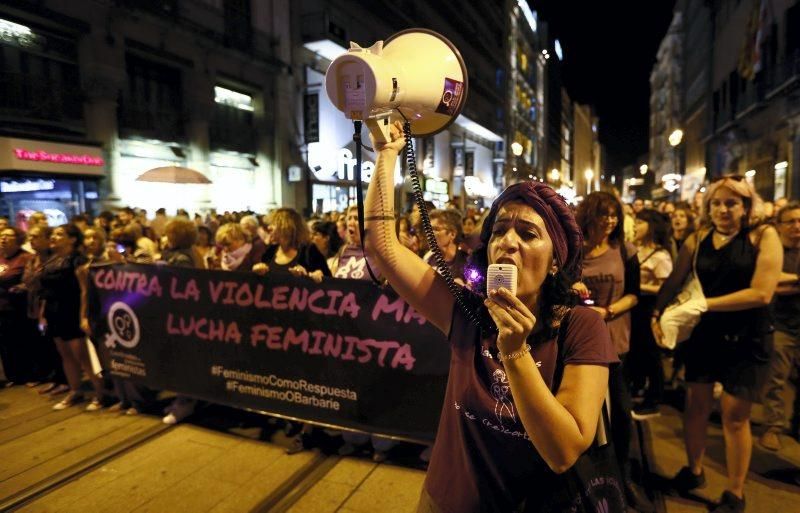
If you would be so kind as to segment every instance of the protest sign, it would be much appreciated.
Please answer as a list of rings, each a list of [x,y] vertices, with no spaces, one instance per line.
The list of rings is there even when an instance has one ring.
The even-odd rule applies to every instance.
[[[307,278],[274,273],[261,277],[255,274],[212,271],[162,266],[128,264],[93,267],[90,273],[90,308],[94,339],[105,367],[112,376],[125,378],[158,389],[166,389],[216,403],[252,409],[324,424],[425,441],[433,440],[447,380],[449,348],[445,337],[393,292],[359,280],[326,279],[319,285]]]

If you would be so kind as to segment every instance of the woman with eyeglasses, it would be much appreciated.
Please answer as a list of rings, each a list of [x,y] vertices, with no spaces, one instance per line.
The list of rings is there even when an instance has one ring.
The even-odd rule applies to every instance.
[[[454,279],[460,285],[464,286],[464,269],[470,256],[458,247],[462,237],[461,226],[462,220],[459,212],[451,209],[447,210],[437,210],[430,211],[430,220],[435,239],[444,259],[446,265]],[[427,263],[439,271],[437,262],[432,251],[428,251],[422,258]]]
[[[684,433],[688,463],[673,479],[674,487],[685,492],[705,484],[703,467],[708,419],[714,403],[714,382],[722,383],[721,407],[728,479],[716,512],[740,512],[745,510],[744,487],[752,450],[750,416],[752,403],[758,401],[767,376],[772,345],[772,325],[768,308],[779,280],[783,257],[780,239],[774,227],[762,223],[761,198],[743,177],[729,175],[708,186],[703,202],[703,224],[710,227],[690,236],[682,247],[673,272],[663,285],[657,300],[652,323],[654,335],[660,337],[659,315],[678,293],[688,274],[693,271],[700,281],[709,308],[683,345],[688,388],[684,418]],[[693,254],[697,246],[696,264],[693,264]]]
[[[640,271],[636,247],[624,239],[623,210],[621,202],[611,193],[599,191],[588,195],[578,207],[576,217],[584,238],[584,258],[581,279],[573,288],[578,292],[586,304],[599,313],[605,321],[621,364],[611,366],[609,370],[609,389],[612,435],[618,463],[625,482],[626,497],[630,506],[641,512],[654,511],[654,507],[640,486],[632,480],[629,456],[632,423],[631,414],[632,403],[625,375],[625,360],[630,348],[631,322],[630,311],[636,306],[640,292]]]

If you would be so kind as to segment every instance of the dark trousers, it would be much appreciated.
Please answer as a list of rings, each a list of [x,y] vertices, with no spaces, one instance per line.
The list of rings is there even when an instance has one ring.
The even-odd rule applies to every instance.
[[[62,360],[55,343],[54,339],[46,334],[42,336],[34,325],[32,340],[35,350],[35,355],[37,374],[37,381],[49,381],[58,384],[68,384],[64,373]],[[30,322],[35,324],[35,321]]]
[[[643,295],[632,313],[631,346],[625,364],[625,373],[632,390],[644,389],[644,399],[646,404],[655,405],[662,403],[664,387],[664,376],[661,358],[661,350],[654,339],[650,325],[650,320],[654,306],[655,296]]]
[[[17,312],[2,312],[0,316],[0,357],[7,380],[16,383],[22,383],[37,380],[32,340],[34,335],[33,326],[25,315]]]
[[[632,429],[631,409],[632,405],[630,393],[625,376],[625,363],[626,355],[620,355],[621,364],[612,365],[609,370],[610,422],[611,436],[620,470],[624,478],[630,478],[630,463],[629,458]]]

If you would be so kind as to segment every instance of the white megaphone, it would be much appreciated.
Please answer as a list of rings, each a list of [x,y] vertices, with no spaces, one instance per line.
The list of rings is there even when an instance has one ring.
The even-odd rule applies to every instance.
[[[325,84],[327,94],[332,103],[350,119],[365,121],[374,138],[380,142],[389,142],[389,125],[396,120],[409,120],[413,135],[423,137],[437,133],[451,124],[460,113],[466,101],[468,82],[466,66],[459,52],[449,40],[434,31],[423,29],[409,29],[397,33],[385,40],[376,42],[372,47],[364,48],[352,42],[349,50],[332,61],[326,73]]]

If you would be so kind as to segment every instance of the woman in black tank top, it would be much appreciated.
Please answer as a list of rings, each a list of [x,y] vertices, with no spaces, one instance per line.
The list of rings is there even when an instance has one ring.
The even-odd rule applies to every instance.
[[[714,402],[713,393],[714,382],[721,382],[724,390],[721,401],[728,479],[717,512],[744,512],[744,485],[752,448],[750,413],[752,403],[758,400],[768,369],[772,330],[767,307],[775,291],[782,266],[782,254],[780,240],[774,227],[758,224],[761,200],[750,184],[739,176],[723,178],[711,184],[704,198],[704,220],[709,229],[693,234],[684,244],[673,272],[662,288],[656,303],[656,318],[675,296],[692,268],[692,254],[699,243],[695,270],[708,304],[708,309],[682,348],[685,354],[688,389],[684,419],[684,431],[688,463],[673,480],[674,487],[686,491],[701,486],[705,481],[703,470],[707,423]],[[653,330],[659,335],[657,322]]]

